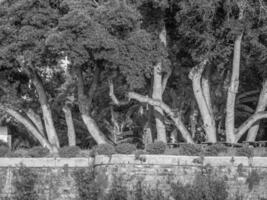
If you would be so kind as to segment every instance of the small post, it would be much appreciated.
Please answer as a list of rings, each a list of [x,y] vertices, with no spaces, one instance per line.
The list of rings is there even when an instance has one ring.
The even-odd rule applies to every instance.
[[[2,140],[2,141],[7,143],[10,148],[11,148],[11,135],[8,135],[8,130],[7,126],[0,126],[0,140]]]

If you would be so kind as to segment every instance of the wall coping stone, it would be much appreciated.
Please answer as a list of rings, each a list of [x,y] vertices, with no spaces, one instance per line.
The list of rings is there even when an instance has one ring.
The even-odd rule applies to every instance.
[[[21,165],[22,164],[27,167],[40,167],[38,168],[45,167],[63,167],[67,165],[69,166],[67,167],[87,167],[93,163],[93,159],[91,158],[0,158],[0,168],[7,167],[17,167]]]
[[[129,164],[134,165],[158,165],[181,166],[203,166],[207,165],[216,166],[231,166],[238,167],[240,164],[244,167],[267,167],[267,157],[255,157],[251,158],[243,157],[233,157],[229,156],[211,157],[187,156],[161,155],[141,155],[142,159],[136,159],[134,155],[115,154],[111,156],[99,155],[94,158],[87,158],[83,157],[79,158],[0,158],[0,168],[9,167],[16,167],[22,164],[28,167],[63,167],[67,165],[70,167],[86,167],[94,165],[94,166],[109,165]]]

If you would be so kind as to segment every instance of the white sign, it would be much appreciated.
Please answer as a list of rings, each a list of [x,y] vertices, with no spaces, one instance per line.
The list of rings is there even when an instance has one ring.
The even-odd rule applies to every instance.
[[[9,142],[8,135],[1,135],[0,133],[0,140],[1,140],[7,143]]]

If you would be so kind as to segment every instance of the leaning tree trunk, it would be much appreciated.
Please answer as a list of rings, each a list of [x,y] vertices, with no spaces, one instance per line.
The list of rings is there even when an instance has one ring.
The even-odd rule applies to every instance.
[[[63,108],[63,111],[65,115],[65,118],[67,126],[67,130],[68,140],[69,146],[75,146],[76,144],[76,137],[74,125],[73,121],[72,114],[70,107],[67,105],[66,104]]]
[[[234,142],[238,142],[239,140],[244,134],[253,124],[262,119],[267,118],[267,112],[258,112],[254,114],[250,117],[237,129]]]
[[[29,109],[26,113],[26,114],[36,127],[38,130],[42,135],[43,136],[45,137],[45,132],[42,121],[40,116],[31,109]]]
[[[255,113],[255,114],[257,113],[265,110],[267,105],[267,80],[264,80],[262,87],[262,89],[259,98],[257,106]],[[251,127],[250,128],[248,132],[246,140],[249,141],[255,141],[259,128],[259,121],[258,121]]]
[[[81,68],[78,68],[77,71],[77,77],[78,81],[77,82],[78,92],[78,96],[79,108],[81,115],[83,121],[86,126],[88,131],[94,139],[98,145],[99,144],[107,143],[107,140],[104,134],[102,133],[94,119],[90,116],[90,106],[91,101],[88,105],[88,102],[90,98],[87,97],[84,91],[84,83],[83,76]],[[98,79],[99,71],[96,71],[95,76],[94,74],[94,79],[89,92],[90,95],[93,95],[96,88],[97,81]]]
[[[215,143],[217,141],[216,134],[216,127],[214,118],[212,112],[210,103],[209,90],[209,85],[203,85],[206,87],[204,91],[208,92],[206,93],[206,99],[203,93],[202,82],[201,83],[202,74],[206,65],[208,61],[207,59],[201,63],[197,66],[192,69],[188,77],[192,80],[193,86],[194,95],[196,99],[200,112],[203,121],[205,133],[206,133],[208,141],[209,142]],[[208,100],[209,102],[206,101]]]
[[[43,85],[43,84],[39,76],[34,71],[33,79],[33,83],[37,92],[39,97],[39,101],[41,105],[42,113],[46,131],[48,139],[51,145],[52,145],[57,148],[59,148],[60,147],[58,138],[54,124],[53,120],[52,115],[51,109],[49,104],[47,98]]]
[[[226,111],[225,127],[226,135],[226,141],[230,143],[236,142],[235,141],[235,105],[236,95],[238,91],[239,84],[240,64],[241,49],[243,32],[241,34],[236,37],[234,44],[234,51],[232,72],[230,84],[227,94]],[[239,14],[239,20],[242,20],[243,16],[243,13],[244,9],[242,5],[238,8],[240,9]]]
[[[22,114],[15,110],[8,108],[0,108],[2,109],[11,116],[13,117],[25,127],[36,139],[40,142],[41,146],[48,148],[51,152],[55,152],[57,150],[53,148],[45,137],[41,134],[33,123],[22,115]]]

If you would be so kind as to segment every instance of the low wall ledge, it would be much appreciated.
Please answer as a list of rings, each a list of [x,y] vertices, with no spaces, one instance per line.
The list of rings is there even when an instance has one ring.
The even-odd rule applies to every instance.
[[[136,159],[135,155],[127,155],[115,154],[110,157],[110,156],[99,155],[94,158],[58,158],[0,158],[0,168],[9,167],[16,167],[22,164],[29,167],[62,167],[66,165],[70,167],[86,167],[94,165],[96,166],[103,165],[117,165],[122,164],[145,165],[167,165],[180,166],[184,165],[197,166],[209,165],[216,166],[234,166],[236,167],[240,165],[244,167],[267,167],[267,157],[255,157],[251,158],[243,157],[210,157],[188,156],[183,156],[161,155],[141,155],[141,159]]]

